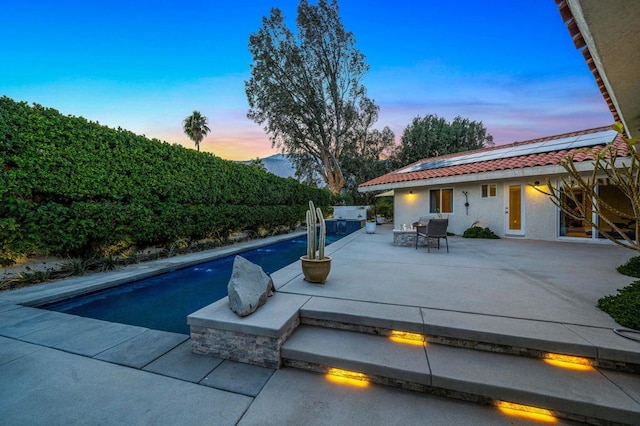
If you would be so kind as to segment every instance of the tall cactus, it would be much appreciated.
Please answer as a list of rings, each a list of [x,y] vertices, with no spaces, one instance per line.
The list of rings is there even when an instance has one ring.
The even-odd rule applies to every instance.
[[[306,213],[307,231],[307,259],[316,259],[316,248],[318,245],[318,255],[317,259],[322,260],[326,257],[324,255],[326,239],[326,228],[324,219],[320,208],[315,208],[313,202],[309,200],[309,209]],[[317,238],[317,223],[320,227],[319,241]]]
[[[320,225],[319,246],[319,254],[318,259],[322,261],[325,257],[324,255],[326,239],[326,228],[324,219],[320,208],[316,208],[316,213],[317,219]]]
[[[315,259],[315,215],[308,209],[306,213],[307,231],[307,259]]]

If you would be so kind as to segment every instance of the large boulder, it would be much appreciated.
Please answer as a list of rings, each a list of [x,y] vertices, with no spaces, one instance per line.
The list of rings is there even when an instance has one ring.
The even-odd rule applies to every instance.
[[[258,307],[266,303],[268,297],[272,295],[275,289],[271,277],[265,273],[261,267],[251,262],[240,256],[234,257],[233,271],[228,286],[229,306],[231,310],[241,317],[247,316],[259,308]]]

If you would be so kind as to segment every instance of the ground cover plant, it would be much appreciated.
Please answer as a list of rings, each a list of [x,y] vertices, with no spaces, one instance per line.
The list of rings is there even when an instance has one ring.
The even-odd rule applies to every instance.
[[[618,290],[618,294],[614,295],[609,295],[599,299],[597,306],[602,310],[607,313],[617,322],[622,325],[636,330],[640,330],[640,281],[636,281],[627,286]],[[640,278],[640,256],[636,256],[617,268],[618,272],[633,277]]]
[[[115,269],[122,261],[114,257],[92,257],[88,258],[68,258],[59,262],[57,266],[49,267],[43,270],[33,269],[27,266],[24,271],[17,274],[4,275],[0,280],[0,291],[11,290],[36,284],[52,280],[66,278],[73,276],[80,276],[94,272],[102,272]]]
[[[485,228],[478,226],[473,226],[464,231],[461,237],[468,238],[474,238],[495,239],[501,238],[493,232],[490,228],[486,227]]]
[[[6,96],[0,98],[0,226],[0,257],[5,264],[22,255],[32,253],[85,258],[104,253],[111,247],[119,247],[123,250],[129,247],[168,246],[173,242],[183,239],[194,241],[210,238],[225,240],[233,233],[244,230],[272,229],[283,225],[291,227],[303,220],[308,200],[313,200],[318,206],[329,206],[331,196],[328,191],[301,184],[293,179],[284,179],[256,168],[223,160],[208,153],[201,153],[154,139],[149,139],[120,128],[112,129],[80,117],[66,116],[51,108],[14,101]]]
[[[637,330],[640,330],[640,281],[636,281],[627,286],[618,290],[618,294],[606,296],[599,300],[597,306],[612,317],[616,322],[623,326]]]
[[[104,249],[102,253],[95,253],[75,258],[68,257],[46,268],[32,268],[28,265],[20,273],[4,273],[0,278],[0,291],[11,290],[53,280],[67,278],[73,276],[82,276],[87,274],[117,269],[120,267],[194,252],[215,248],[230,243],[260,237],[258,233],[251,231],[245,231],[230,237],[229,241],[224,241],[213,239],[194,241],[183,239],[178,240],[166,246],[141,249],[134,247],[109,247]],[[282,227],[272,231],[273,235],[290,231],[290,228]]]
[[[625,275],[632,276],[630,277],[640,278],[640,256],[634,256],[629,261],[622,265],[617,268],[617,271]]]

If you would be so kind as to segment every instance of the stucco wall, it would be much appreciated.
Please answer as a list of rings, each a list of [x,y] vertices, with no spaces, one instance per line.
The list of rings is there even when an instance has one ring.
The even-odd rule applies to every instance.
[[[556,240],[557,210],[548,197],[532,188],[529,184],[535,180],[544,181],[542,177],[525,179],[483,181],[450,185],[396,189],[394,200],[394,228],[400,229],[403,224],[409,226],[422,216],[437,217],[429,212],[429,190],[440,188],[453,188],[453,213],[442,215],[449,218],[449,231],[458,235],[478,221],[482,227],[488,227],[500,236],[505,236],[505,185],[514,184],[522,184],[524,195],[524,210],[523,214],[524,238],[533,239]],[[481,184],[496,184],[496,197],[481,198]],[[465,196],[463,191],[467,192],[469,206],[467,211],[465,207]]]
[[[530,239],[551,240],[555,240],[558,235],[557,231],[559,214],[558,209],[550,200],[549,197],[543,194],[528,185],[525,192],[526,201],[525,220],[525,236]],[[542,184],[539,188],[546,191],[546,186]]]
[[[413,188],[411,194],[409,189],[396,189],[394,192],[394,229],[401,229],[403,225],[410,226],[422,216],[428,216],[428,190],[425,188]]]

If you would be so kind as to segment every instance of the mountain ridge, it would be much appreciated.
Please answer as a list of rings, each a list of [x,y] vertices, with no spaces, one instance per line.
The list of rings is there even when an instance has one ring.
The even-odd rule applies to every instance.
[[[283,154],[279,153],[260,159],[265,167],[267,171],[280,177],[288,178],[289,177],[295,178],[295,167],[287,154]],[[244,164],[251,164],[253,160],[248,160],[244,161],[239,161],[239,163]]]

